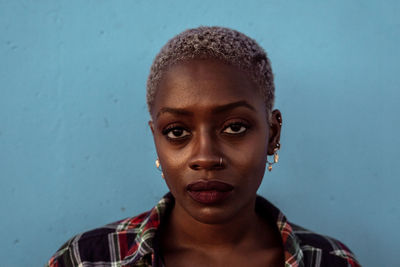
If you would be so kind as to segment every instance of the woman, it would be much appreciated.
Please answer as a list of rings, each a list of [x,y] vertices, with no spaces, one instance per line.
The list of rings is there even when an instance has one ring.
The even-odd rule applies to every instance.
[[[269,202],[256,194],[263,177],[266,165],[270,171],[273,164],[277,162],[282,118],[279,110],[272,110],[274,98],[274,86],[271,66],[263,49],[253,40],[238,31],[220,27],[201,27],[182,32],[167,43],[156,57],[151,68],[147,86],[147,101],[151,117],[149,124],[152,131],[158,156],[156,163],[170,191],[153,209],[136,217],[130,218],[78,235],[62,246],[49,262],[50,266],[247,266],[359,266],[351,252],[339,241],[310,232],[287,221],[284,215]],[[267,155],[274,155],[274,162],[268,162]]]

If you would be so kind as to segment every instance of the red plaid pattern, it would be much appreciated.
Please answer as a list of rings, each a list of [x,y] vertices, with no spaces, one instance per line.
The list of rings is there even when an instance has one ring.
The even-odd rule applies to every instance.
[[[170,192],[151,210],[138,216],[113,223],[100,228],[77,235],[62,246],[48,262],[47,267],[122,267],[145,266],[162,267],[163,265],[158,254],[156,233],[163,219],[171,210],[174,204],[174,200]],[[274,206],[262,197],[257,197],[256,212],[267,218],[272,218],[281,234],[285,258],[285,267],[360,267],[354,255],[344,244],[332,238],[316,234],[287,221],[286,217]]]

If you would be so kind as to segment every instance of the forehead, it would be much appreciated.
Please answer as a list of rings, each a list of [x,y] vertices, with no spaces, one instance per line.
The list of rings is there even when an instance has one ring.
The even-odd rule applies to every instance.
[[[216,60],[209,60],[201,59],[182,62],[171,67],[164,73],[159,85],[154,104],[153,115],[157,114],[158,110],[163,107],[182,108],[194,108],[199,107],[206,108],[210,108],[238,101],[245,101],[251,104],[257,111],[261,111],[265,110],[265,105],[260,94],[255,85],[245,72],[235,67]]]

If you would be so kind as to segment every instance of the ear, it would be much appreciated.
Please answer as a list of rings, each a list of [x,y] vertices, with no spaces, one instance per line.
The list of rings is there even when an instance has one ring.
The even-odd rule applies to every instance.
[[[272,111],[269,134],[268,147],[268,155],[273,155],[276,148],[280,149],[280,138],[282,123],[282,117],[281,112],[277,109],[273,111]]]
[[[152,120],[149,120],[148,124],[152,132],[152,133],[154,137],[154,124]]]

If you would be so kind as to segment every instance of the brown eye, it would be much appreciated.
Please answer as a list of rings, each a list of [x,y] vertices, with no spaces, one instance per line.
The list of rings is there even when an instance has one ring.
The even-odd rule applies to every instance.
[[[173,139],[177,139],[185,137],[190,135],[190,133],[188,131],[181,127],[173,127],[175,128],[171,128],[166,131],[165,134],[168,138]]]
[[[239,134],[244,133],[247,129],[247,128],[244,124],[240,123],[234,123],[225,128],[223,132],[229,134]]]

